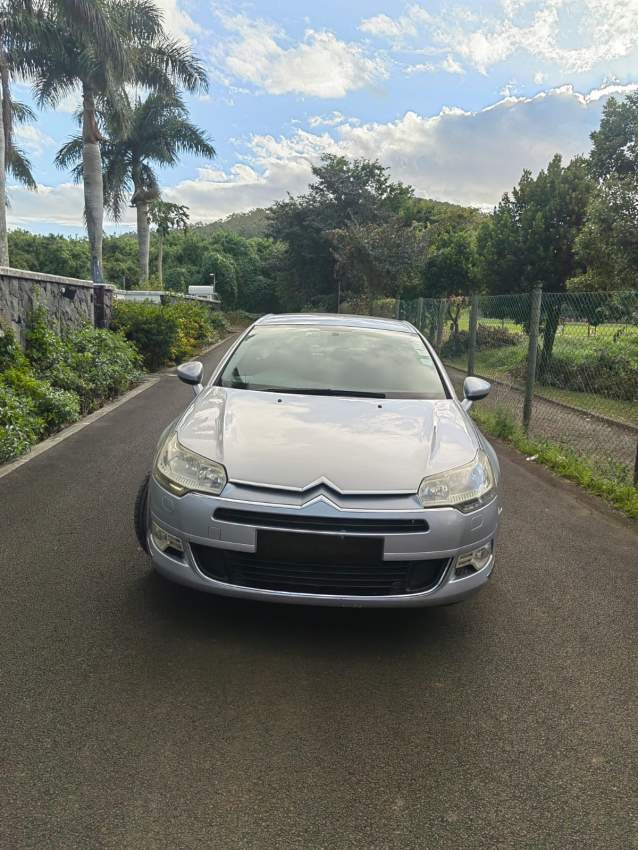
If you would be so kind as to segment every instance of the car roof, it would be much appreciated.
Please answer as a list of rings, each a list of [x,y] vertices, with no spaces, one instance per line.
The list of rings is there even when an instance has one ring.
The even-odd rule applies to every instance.
[[[345,314],[298,313],[294,314],[272,314],[264,316],[257,320],[255,324],[261,326],[310,325],[328,327],[348,327],[392,331],[413,334],[417,333],[416,329],[408,322],[393,319]]]

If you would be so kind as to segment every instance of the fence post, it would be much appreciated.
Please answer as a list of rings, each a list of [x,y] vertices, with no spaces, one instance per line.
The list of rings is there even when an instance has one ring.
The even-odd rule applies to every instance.
[[[424,299],[419,297],[417,304],[417,321],[416,325],[418,330],[422,331],[422,321],[423,313]]]
[[[634,486],[638,488],[638,443],[637,441],[636,450],[636,454],[633,480]]]
[[[397,296],[395,307],[395,317],[397,320],[401,317],[400,316],[401,298]]]
[[[523,426],[526,432],[531,422],[536,372],[542,293],[542,286],[538,285],[532,290],[531,301],[529,336],[527,366],[527,374],[523,412]]]
[[[442,344],[445,319],[445,314],[447,307],[447,299],[440,299],[437,321],[435,348],[437,354],[440,354]]]
[[[477,293],[473,293],[471,301],[469,328],[468,362],[467,369],[467,373],[470,377],[475,374],[475,361],[478,315],[479,297]]]

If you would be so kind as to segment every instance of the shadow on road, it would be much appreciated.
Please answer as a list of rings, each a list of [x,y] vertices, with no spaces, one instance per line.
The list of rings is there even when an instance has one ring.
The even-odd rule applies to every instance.
[[[392,652],[421,643],[438,644],[440,651],[452,634],[457,641],[462,632],[472,633],[472,620],[476,618],[471,601],[464,605],[439,608],[387,609],[337,608],[259,603],[207,594],[174,584],[150,570],[135,586],[136,593],[141,592],[147,612],[145,619],[151,629],[158,626],[194,639],[244,639],[251,644],[258,642],[262,648],[294,647],[296,652],[328,652],[338,650],[350,654],[354,651],[369,653]]]

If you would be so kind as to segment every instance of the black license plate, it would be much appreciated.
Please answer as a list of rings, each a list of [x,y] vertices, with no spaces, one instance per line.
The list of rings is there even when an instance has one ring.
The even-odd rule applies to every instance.
[[[271,561],[322,564],[363,565],[383,563],[383,538],[371,538],[322,534],[300,533],[266,530],[257,531],[257,553],[260,560]]]

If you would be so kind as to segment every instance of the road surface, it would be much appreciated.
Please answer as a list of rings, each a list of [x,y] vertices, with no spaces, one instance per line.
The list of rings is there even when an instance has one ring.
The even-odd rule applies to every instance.
[[[166,374],[156,385],[0,480],[0,559],[2,572],[0,846],[9,850],[61,848],[131,850],[493,850],[532,848],[624,850],[638,847],[636,660],[637,534],[577,491],[509,454],[502,454],[506,506],[494,580],[475,600],[455,607],[412,611],[338,610],[269,606],[215,598],[169,584],[151,573],[133,535],[132,502],[161,430],[188,401],[190,390]],[[221,352],[206,357],[209,369]]]

